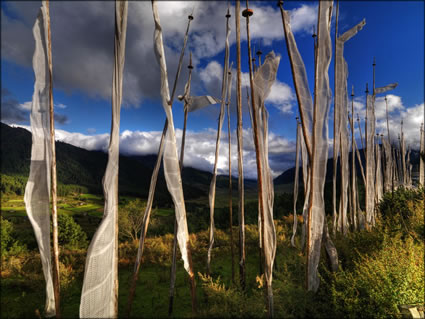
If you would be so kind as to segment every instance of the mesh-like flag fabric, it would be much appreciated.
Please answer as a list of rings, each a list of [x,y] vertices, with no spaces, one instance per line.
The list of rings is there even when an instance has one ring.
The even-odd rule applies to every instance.
[[[263,248],[265,261],[264,266],[265,275],[268,287],[270,287],[272,282],[272,272],[276,248],[276,233],[273,218],[273,207],[274,197],[273,180],[268,159],[268,113],[264,105],[266,99],[270,92],[272,86],[276,79],[276,75],[280,60],[280,56],[275,56],[273,51],[267,55],[263,64],[257,70],[255,74],[253,83],[254,87],[255,104],[257,121],[258,125],[259,147],[260,158],[262,166],[262,197],[263,203],[264,223],[263,227],[264,231],[263,236],[264,247]]]
[[[300,136],[301,146],[302,168],[303,173],[304,195],[304,201],[302,217],[303,217],[303,223],[301,235],[301,248],[303,249],[305,244],[306,230],[308,217],[308,208],[310,192],[310,171],[308,155],[307,149],[304,138],[303,134],[301,132]]]
[[[367,104],[366,108],[367,112],[366,145],[366,221],[367,225],[371,226],[373,222],[373,218],[375,205],[374,206],[375,200],[375,155],[374,157],[375,151],[374,143],[375,135],[375,114],[373,104],[373,95],[367,95]]]
[[[301,146],[303,169],[304,193],[305,195],[303,211],[303,218],[304,222],[301,237],[301,246],[304,246],[306,234],[306,229],[308,221],[308,207],[310,195],[310,186],[311,182],[309,158],[311,150],[312,119],[313,109],[313,103],[308,83],[307,73],[306,72],[304,63],[297,47],[296,42],[291,29],[290,20],[290,15],[286,10],[282,10],[283,23],[288,55],[290,59],[293,78],[298,104],[303,134],[302,133]]]
[[[24,200],[27,214],[33,228],[39,249],[43,272],[46,283],[46,294],[45,317],[51,317],[55,315],[55,303],[52,278],[51,251],[50,242],[50,206],[51,168],[52,153],[51,146],[49,106],[50,102],[49,92],[50,82],[48,64],[48,38],[47,3],[43,1],[37,18],[33,27],[33,33],[35,41],[35,49],[33,57],[33,66],[35,77],[34,91],[32,99],[32,105],[30,117],[32,137],[32,142],[30,172],[27,184],[25,190]]]
[[[317,290],[319,283],[317,268],[320,257],[320,249],[323,237],[326,250],[331,260],[332,268],[338,263],[336,250],[328,234],[327,229],[324,225],[325,221],[324,202],[323,194],[326,171],[328,132],[327,118],[331,99],[331,92],[329,86],[328,72],[331,56],[330,25],[332,6],[332,1],[324,1],[319,3],[319,30],[315,86],[316,96],[314,125],[312,120],[313,116],[313,105],[304,64],[298,50],[291,30],[288,12],[281,10],[283,21],[288,53],[290,60],[302,124],[303,134],[307,152],[313,156],[309,159],[310,169],[307,179],[307,186],[309,202],[308,212],[304,210],[305,216],[305,224],[308,230],[307,234],[308,268],[308,290]],[[311,150],[315,144],[315,151]]]
[[[383,87],[375,88],[375,95],[384,93],[390,90],[392,90],[396,88],[398,84],[399,83],[393,83]]]
[[[307,290],[317,291],[320,281],[318,275],[318,268],[320,256],[322,237],[324,233],[325,214],[324,197],[324,188],[326,173],[326,165],[328,157],[328,116],[332,95],[329,84],[329,78],[328,71],[331,59],[332,51],[330,32],[332,9],[333,1],[319,1],[318,26],[318,44],[316,60],[315,94],[315,100],[313,120],[312,151],[311,169],[312,173],[311,178],[311,193],[309,213],[309,236],[307,236]]]
[[[191,96],[189,97],[187,102],[188,112],[192,112],[205,107],[209,105],[214,104],[220,103],[220,100],[216,98],[215,98],[208,95],[204,96]]]
[[[382,141],[385,162],[384,173],[384,191],[387,192],[391,190],[392,186],[392,170],[393,172],[392,165],[392,153],[391,146],[386,138],[383,138]]]
[[[334,138],[334,182],[334,219],[336,216],[336,165],[339,150],[341,153],[341,173],[340,210],[338,216],[338,225],[337,229],[345,234],[348,230],[347,209],[348,198],[347,197],[349,170],[349,161],[348,157],[349,153],[349,142],[347,124],[348,112],[347,114],[348,100],[347,82],[348,74],[348,69],[347,64],[344,58],[344,46],[345,42],[352,38],[357,32],[363,28],[366,22],[363,20],[355,26],[350,29],[336,39],[335,60],[336,65],[335,70],[336,74],[335,97],[335,102],[336,126],[337,129]]]
[[[88,248],[80,307],[80,318],[106,318],[117,317],[115,306],[117,301],[115,295],[118,283],[115,279],[118,268],[117,262],[115,234],[116,230],[116,220],[118,216],[118,177],[119,155],[119,138],[120,112],[122,96],[123,68],[124,70],[128,1],[116,1],[115,6],[115,36],[114,47],[115,58],[112,89],[112,120],[110,140],[108,151],[108,160],[105,174],[103,178],[103,186],[105,201],[103,218]]]
[[[299,52],[291,29],[289,12],[283,10],[285,36],[287,40],[288,55],[290,56],[292,72],[299,108],[305,142],[308,150],[311,150],[311,139],[313,111],[313,103],[308,83],[308,79],[303,60]]]
[[[293,229],[293,233],[291,237],[291,244],[294,248],[295,246],[295,237],[297,229],[297,220],[296,205],[298,196],[299,180],[299,162],[301,144],[300,135],[302,134],[300,125],[297,121],[296,149],[295,170],[294,190],[293,191],[293,214],[294,218]]]
[[[382,166],[381,149],[379,143],[379,139],[377,139],[376,150],[376,178],[375,182],[376,188],[376,203],[379,203],[383,195],[383,189],[382,170]]]
[[[410,147],[407,152],[406,165],[406,176],[407,174],[406,181],[406,185],[404,186],[411,186],[411,171],[410,156],[411,152]]]
[[[185,207],[179,161],[177,151],[173,116],[169,102],[170,98],[164,49],[162,35],[162,30],[156,4],[153,0],[152,5],[153,15],[155,24],[154,37],[154,45],[155,55],[160,68],[161,82],[161,87],[160,89],[162,105],[166,114],[168,122],[168,127],[165,139],[165,146],[163,159],[164,173],[168,190],[172,198],[174,204],[177,223],[177,239],[184,264],[184,268],[189,274],[193,278],[190,267],[188,253],[189,240]]]
[[[229,18],[227,18],[226,29],[225,51],[224,64],[223,75],[222,80],[221,101],[216,142],[215,157],[212,180],[211,179],[209,194],[210,219],[209,242],[207,257],[207,263],[208,273],[210,269],[211,254],[214,242],[214,232],[215,228],[214,221],[214,208],[215,204],[216,182],[217,168],[219,153],[220,139],[224,116],[225,110],[225,105],[227,89],[227,85],[229,62],[229,41],[230,31]]]
[[[402,122],[401,129],[401,144],[400,148],[401,156],[402,174],[403,175],[402,184],[405,186],[407,184],[407,180],[406,153],[406,148],[404,139],[403,124]]]

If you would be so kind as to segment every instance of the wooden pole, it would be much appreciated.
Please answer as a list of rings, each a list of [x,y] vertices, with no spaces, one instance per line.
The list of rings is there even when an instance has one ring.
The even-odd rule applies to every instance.
[[[230,99],[228,99],[227,104],[227,108],[228,130],[228,141],[229,163],[229,207],[230,229],[230,236],[231,252],[231,256],[232,278],[232,283],[236,282],[235,281],[234,278],[235,274],[234,265],[234,254],[233,233],[233,222],[232,201],[232,184],[231,163],[231,138],[230,117]],[[229,75],[231,75],[231,72],[228,72]],[[229,98],[229,94],[228,92],[228,96]]]
[[[373,65],[373,96],[375,96],[375,74],[376,60],[374,56],[372,67]]]
[[[336,100],[337,82],[336,51],[338,31],[338,23],[339,1],[337,1],[336,12],[335,25],[334,48],[334,54],[335,58],[334,67],[334,112],[333,133],[334,133],[333,140],[333,189],[332,196],[333,202],[332,200],[333,208],[333,234],[335,235],[338,228],[336,222],[337,224],[336,191],[336,182],[337,168],[339,153],[336,148],[336,144],[339,139],[339,143],[341,135],[336,136],[337,122],[340,122],[340,120],[337,116],[337,105]],[[344,225],[342,219],[342,227]],[[340,218],[343,218],[343,213]],[[342,191],[342,184],[341,189]]]
[[[356,181],[355,159],[355,145],[354,124],[354,86],[352,87],[351,98],[351,111],[352,115],[351,120],[352,146],[352,181],[351,185],[352,203],[352,208],[353,230],[357,230],[358,226],[357,221],[358,223],[358,216],[357,212],[358,208],[356,205],[357,204],[356,199],[356,185],[355,181]]]
[[[257,174],[259,209],[260,207],[261,231],[261,239],[263,254],[264,258],[264,216],[263,197],[262,172],[261,155],[259,151],[259,142],[257,120],[257,112],[255,106],[255,99],[253,83],[253,67],[251,63],[249,63],[250,84],[251,90],[252,115],[253,119],[254,141],[256,152]],[[248,0],[246,0],[246,8],[242,13],[246,20],[247,38],[249,61],[253,60],[252,59],[251,54],[251,48],[249,28],[249,17],[252,16],[253,12],[252,10],[248,8]],[[270,289],[267,284],[266,286],[268,298],[268,313],[269,317],[273,317],[273,301]]]
[[[145,214],[146,215],[144,223],[142,226],[142,234],[140,238],[138,252],[139,252],[137,257],[134,272],[131,280],[127,308],[127,312],[126,316],[130,317],[132,305],[134,298],[136,286],[138,278],[138,274],[140,270],[142,257],[144,248],[144,240],[145,240],[151,212],[151,207],[147,207]],[[164,125],[157,156],[155,167],[152,176],[149,192],[149,197],[152,197],[152,202],[156,186],[156,177],[158,173],[162,158],[164,149],[164,142],[166,133],[168,129],[168,119],[166,119]],[[191,13],[188,17],[188,23],[184,40],[184,43],[180,54],[179,63],[169,103],[171,109],[177,84],[181,69],[182,61],[186,47],[190,24],[193,19],[193,15]],[[196,296],[194,296],[195,288],[195,282],[193,276],[189,276],[191,285],[192,309],[196,309]],[[190,247],[187,247],[189,260],[190,273],[193,275],[192,263],[190,251]]]
[[[388,143],[391,145],[390,135],[389,124],[388,107],[387,96],[385,96],[385,100],[386,108],[386,115],[387,129],[388,139]]]
[[[368,196],[368,188],[367,173],[369,164],[367,160],[367,155],[368,151],[374,151],[372,150],[368,150],[367,142],[368,140],[368,107],[367,103],[369,90],[368,89],[368,83],[366,83],[366,92],[365,90],[366,96],[366,108],[365,127],[365,146],[364,151],[366,168],[366,172],[365,195],[365,201],[366,217],[366,221],[365,226],[366,224],[366,229],[369,230],[369,225],[367,219],[367,210],[368,204],[367,206]]]
[[[243,144],[242,113],[242,94],[241,63],[240,24],[240,0],[236,0],[235,12],[236,34],[236,53],[237,75],[237,128],[238,150],[238,188],[239,198],[238,209],[239,231],[239,276],[240,284],[243,290],[245,289],[245,231],[244,208],[244,189],[243,166]]]
[[[46,0],[46,14],[48,33],[48,56],[49,78],[50,85],[49,86],[49,97],[50,119],[50,128],[51,150],[51,193],[52,213],[53,235],[53,281],[55,304],[56,318],[61,318],[60,305],[60,281],[59,258],[58,230],[57,211],[57,179],[56,162],[55,139],[54,107],[53,98],[53,88],[52,65],[51,29],[50,18],[50,9],[49,0]]]

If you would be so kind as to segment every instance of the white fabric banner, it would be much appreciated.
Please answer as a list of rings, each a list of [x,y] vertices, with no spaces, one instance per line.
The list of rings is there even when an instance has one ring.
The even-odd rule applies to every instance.
[[[367,113],[366,134],[366,224],[369,226],[373,226],[373,221],[375,205],[374,206],[375,200],[375,148],[374,144],[375,136],[375,113],[373,105],[373,95],[367,95],[367,102],[366,109]]]
[[[162,105],[166,114],[168,122],[168,127],[165,139],[165,146],[163,159],[164,173],[168,190],[172,198],[174,204],[177,223],[177,238],[182,257],[184,263],[184,267],[191,277],[195,276],[191,271],[189,262],[188,251],[189,240],[185,206],[180,169],[177,151],[174,125],[172,112],[169,102],[170,99],[166,63],[162,35],[162,30],[156,4],[156,2],[152,0],[152,7],[155,24],[154,41],[155,56],[160,67],[161,81],[161,95]]]
[[[120,113],[122,98],[123,73],[125,58],[125,50],[127,23],[128,1],[116,1],[115,6],[115,34],[114,49],[115,57],[112,90],[112,120],[110,140],[108,151],[108,160],[105,174],[103,178],[103,186],[105,201],[103,218],[88,248],[80,307],[80,318],[114,318],[118,316],[116,306],[117,302],[115,294],[118,288],[118,283],[116,279],[118,268],[117,244],[115,238],[116,230],[116,221],[118,217],[118,180]]]
[[[264,105],[264,103],[271,90],[272,85],[275,81],[280,60],[280,56],[275,56],[273,51],[267,55],[263,64],[257,70],[254,76],[254,81],[253,81],[255,96],[256,119],[258,124],[259,150],[262,167],[262,194],[264,218],[264,235],[263,233],[264,249],[263,247],[265,261],[264,270],[267,283],[269,287],[271,286],[273,265],[276,251],[276,233],[273,218],[274,190],[273,185],[273,179],[269,165],[268,156],[268,113]]]
[[[384,93],[390,90],[392,90],[396,88],[398,84],[399,83],[394,83],[390,84],[386,86],[378,88],[375,88],[375,95]]]
[[[315,114],[313,123],[313,105],[304,64],[296,45],[291,29],[289,15],[287,11],[282,10],[285,36],[292,70],[302,124],[304,141],[307,151],[313,157],[309,159],[311,174],[303,174],[308,181],[304,188],[309,191],[306,198],[309,202],[308,212],[304,210],[305,224],[308,230],[307,243],[308,258],[307,264],[308,290],[317,291],[319,284],[318,272],[317,270],[320,257],[320,250],[323,237],[326,250],[330,258],[333,270],[338,263],[336,250],[327,232],[327,227],[324,227],[325,220],[324,201],[324,186],[326,171],[326,165],[328,153],[328,126],[327,121],[331,97],[329,82],[328,71],[331,58],[331,51],[330,28],[332,9],[332,1],[320,1],[319,6],[319,30],[315,86],[316,98],[314,110]]]
[[[45,317],[51,317],[56,315],[52,276],[50,235],[50,200],[51,178],[51,165],[52,157],[50,127],[50,99],[49,92],[50,82],[48,64],[48,44],[47,5],[44,0],[43,2],[33,28],[33,34],[35,41],[35,49],[33,57],[33,66],[35,77],[34,91],[32,99],[32,105],[30,117],[32,137],[32,142],[30,172],[27,184],[25,190],[24,200],[27,214],[33,228],[39,249],[43,272],[46,283],[46,294]]]
[[[296,248],[295,241],[295,237],[297,230],[297,218],[296,207],[298,195],[299,181],[299,171],[301,144],[301,137],[300,135],[302,134],[301,129],[300,123],[297,122],[296,148],[295,170],[295,176],[293,194],[293,216],[294,220],[293,225],[293,233],[291,237],[291,245]]]
[[[328,72],[331,59],[332,49],[330,31],[333,1],[319,1],[318,24],[318,45],[316,61],[315,92],[315,102],[313,120],[312,158],[311,192],[311,199],[309,213],[309,221],[312,223],[308,225],[310,235],[307,242],[307,290],[317,291],[320,281],[318,275],[318,268],[320,257],[322,238],[324,231],[324,223],[326,223],[324,200],[324,188],[326,176],[326,168],[328,156],[328,116],[332,95],[329,84],[329,77]]]
[[[350,29],[336,39],[335,59],[336,67],[335,106],[334,106],[336,117],[336,130],[334,138],[334,194],[334,219],[336,216],[336,166],[339,149],[341,153],[341,171],[340,210],[338,214],[338,225],[337,229],[345,234],[348,230],[347,209],[348,198],[347,198],[349,167],[349,161],[348,157],[349,151],[348,143],[349,143],[347,124],[348,112],[347,114],[348,102],[347,80],[348,76],[348,67],[344,57],[344,44],[366,25],[365,19]]]
[[[376,189],[376,204],[378,204],[381,199],[383,195],[383,190],[382,169],[382,165],[381,148],[379,144],[379,139],[377,139],[376,150],[376,177],[375,181]]]
[[[287,11],[283,10],[284,22],[284,27],[285,37],[287,41],[288,53],[290,57],[293,77],[299,108],[301,120],[303,127],[303,132],[307,149],[311,151],[311,139],[313,116],[313,103],[308,83],[308,79],[303,60],[299,52],[291,29],[290,20],[290,16]]]

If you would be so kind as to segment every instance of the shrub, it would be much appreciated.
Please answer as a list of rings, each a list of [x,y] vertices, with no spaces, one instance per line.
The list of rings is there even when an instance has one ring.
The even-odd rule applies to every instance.
[[[208,317],[262,317],[266,312],[264,300],[263,289],[255,289],[249,292],[251,294],[245,293],[238,289],[232,287],[226,288],[225,284],[221,282],[219,277],[214,281],[212,277],[198,273],[201,280],[204,293],[208,301],[208,307],[203,308],[201,315]]]
[[[330,301],[337,316],[346,317],[393,317],[399,315],[398,305],[424,303],[424,261],[423,257],[424,253],[423,245],[417,244],[409,236],[404,242],[399,235],[392,239],[386,233],[381,249],[369,255],[359,255],[358,261],[354,261],[354,269],[326,274],[332,280],[326,284],[331,296]]]
[[[424,188],[419,188],[418,190],[408,189],[403,187],[399,187],[398,189],[393,192],[389,192],[385,193],[381,201],[378,206],[378,209],[381,215],[384,220],[391,220],[391,218],[398,214],[405,219],[410,218],[413,214],[412,207],[406,204],[409,202],[416,203],[423,200],[425,194],[424,192]]]
[[[17,255],[25,251],[26,251],[26,246],[21,244],[18,240],[15,239],[14,228],[12,223],[8,220],[4,219],[0,215],[1,242],[1,256],[13,255]]]
[[[13,231],[13,226],[11,222],[0,217],[1,227],[1,254],[4,255],[7,253],[8,248],[11,244],[13,240],[12,235],[11,235]]]
[[[64,213],[58,213],[58,237],[59,245],[70,249],[79,248],[86,248],[88,243],[86,233],[82,230],[80,225],[75,222],[72,216],[68,215]]]

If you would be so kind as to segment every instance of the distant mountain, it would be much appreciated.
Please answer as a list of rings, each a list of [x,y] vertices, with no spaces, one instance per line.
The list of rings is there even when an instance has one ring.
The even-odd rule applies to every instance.
[[[72,184],[84,186],[94,193],[102,193],[101,183],[107,165],[107,153],[100,151],[90,151],[65,143],[57,141],[56,147],[58,182],[65,184]],[[25,129],[12,127],[0,122],[1,174],[14,175],[27,177],[29,173],[32,140],[30,132]],[[119,188],[120,194],[147,197],[152,173],[156,160],[156,155],[136,156],[130,156],[120,155],[119,180]],[[211,173],[188,167],[184,167],[182,177],[185,199],[192,199],[207,196],[212,175]],[[162,168],[158,178],[155,196],[155,202],[165,202],[172,203],[168,192]],[[228,188],[228,176],[217,176],[217,188]],[[256,187],[256,181],[245,180],[245,188]],[[237,179],[233,178],[233,188],[237,190]]]
[[[286,184],[290,184],[294,182],[295,176],[295,167],[292,167],[284,172],[274,179],[274,185]],[[411,159],[411,163],[413,166],[412,171],[415,172],[419,170],[418,165],[419,167],[419,151],[412,150],[410,155]],[[332,180],[333,172],[333,158],[329,158],[327,162],[327,166],[326,181]],[[357,160],[357,155],[356,158],[356,168],[357,176],[361,179],[360,166]],[[363,149],[360,150],[360,155],[362,162],[363,167],[365,167],[365,159]],[[302,169],[300,165],[300,183],[302,183]],[[350,170],[351,168],[351,153],[350,151],[349,156]],[[340,168],[338,163],[337,176],[340,174]]]

